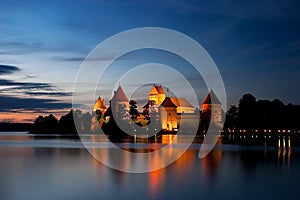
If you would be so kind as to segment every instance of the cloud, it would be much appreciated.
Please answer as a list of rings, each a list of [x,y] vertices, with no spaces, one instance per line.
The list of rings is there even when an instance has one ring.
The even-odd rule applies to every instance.
[[[71,96],[72,94],[72,92],[54,92],[56,91],[52,92],[36,92],[28,91],[30,92],[26,92],[24,93],[28,95],[39,96]]]
[[[72,108],[72,104],[59,101],[60,97],[70,96],[73,94],[70,92],[58,91],[60,89],[50,83],[36,82],[29,81],[25,82],[24,81],[12,80],[0,78],[0,112],[3,113],[19,114],[38,113],[45,113],[56,112]],[[10,75],[16,72],[21,70],[19,67],[7,65],[0,65],[0,75]]]
[[[0,86],[13,86],[12,88],[1,90],[0,91],[4,91],[21,90],[30,90],[35,89],[33,90],[41,89],[52,90],[53,88],[53,86],[51,84],[47,83],[43,83],[25,82],[18,82],[10,80],[4,79],[0,79]]]
[[[20,71],[20,68],[16,67],[17,66],[4,65],[0,65],[0,75],[9,74],[14,73],[12,72]]]
[[[100,55],[97,55],[97,57],[89,57],[87,60],[87,57],[81,56],[56,56],[53,58],[60,61],[73,62],[83,62],[84,60],[87,61],[110,61],[115,59],[117,57],[117,58],[116,61],[119,60],[130,60],[137,59],[138,57],[128,54],[122,55],[118,57],[119,53],[120,52],[113,52],[115,53],[108,52],[104,52]]]
[[[44,112],[50,110],[68,109],[72,108],[72,104],[59,102],[58,100],[52,99],[45,99],[41,98],[37,99],[33,98],[25,98],[6,96],[1,96],[0,99],[0,112],[11,112],[21,110],[39,112]]]
[[[0,55],[17,55],[28,54],[28,53],[44,51],[46,50],[45,44],[41,43],[41,42],[15,41],[6,41],[0,40],[0,44],[1,48],[0,51]]]

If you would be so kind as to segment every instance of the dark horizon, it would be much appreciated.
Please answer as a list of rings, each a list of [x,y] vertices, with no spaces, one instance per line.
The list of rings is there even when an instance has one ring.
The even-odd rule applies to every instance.
[[[300,125],[298,124],[300,113],[300,105],[285,104],[278,99],[269,100],[263,99],[256,99],[256,97],[251,94],[247,93],[242,96],[239,101],[239,104],[230,106],[225,114],[226,118],[224,122],[223,131],[234,130],[263,130],[265,129],[275,131],[282,129],[287,130],[300,130]],[[30,122],[0,122],[0,131],[27,131],[31,130],[32,124],[41,117],[45,119],[50,116],[57,120],[57,124],[62,118],[69,118],[69,121],[65,129],[69,131],[74,132],[76,128],[72,125],[70,125],[73,118],[70,114],[72,110],[71,107],[67,114],[63,114],[60,116],[56,116],[50,113],[46,113],[43,115],[36,116],[36,118]],[[84,114],[88,114],[91,118],[93,114],[92,110],[86,113],[82,113],[82,111],[76,111]],[[45,128],[50,134],[52,129],[52,124],[49,128]],[[61,127],[59,132],[63,133],[64,128],[60,125]],[[58,132],[54,130],[54,134]],[[38,133],[38,130],[33,132]],[[198,110],[201,112],[201,109]]]

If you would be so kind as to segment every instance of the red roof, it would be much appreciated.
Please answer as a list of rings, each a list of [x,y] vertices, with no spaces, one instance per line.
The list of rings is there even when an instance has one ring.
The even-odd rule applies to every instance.
[[[114,92],[114,95],[113,100],[116,101],[127,101],[127,102],[129,101],[124,91],[120,85],[117,90],[117,91]]]
[[[212,101],[213,103],[214,104],[221,104],[221,103],[215,94],[213,90],[210,91],[210,92],[206,97],[202,103],[203,104],[212,104]],[[213,98],[213,101],[212,100]]]
[[[164,107],[173,107],[177,108],[177,107],[172,101],[169,97],[164,98],[166,99],[160,104]]]
[[[157,87],[154,83],[150,91],[150,94],[165,94],[163,89],[161,85],[158,86]]]
[[[171,100],[177,107],[194,107],[184,98],[182,98],[172,97]]]
[[[104,98],[103,100],[100,96],[97,101],[96,101],[94,105],[93,110],[102,109],[106,109],[105,103],[104,102]]]

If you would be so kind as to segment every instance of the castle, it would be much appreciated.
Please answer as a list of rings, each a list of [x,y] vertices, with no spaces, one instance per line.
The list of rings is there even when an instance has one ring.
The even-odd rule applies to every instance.
[[[151,89],[149,93],[148,103],[143,107],[143,111],[138,114],[136,121],[140,122],[144,120],[148,120],[150,115],[154,113],[158,116],[157,118],[160,120],[161,130],[166,131],[177,131],[180,125],[180,120],[183,115],[189,119],[194,117],[197,110],[184,98],[172,97],[166,96],[165,92],[162,86],[153,84]],[[129,113],[129,101],[124,91],[120,85],[119,85],[113,96],[109,102],[109,107],[107,108],[104,101],[100,96],[94,104],[93,110],[101,127],[104,123],[109,121],[111,117],[123,120],[130,120]],[[202,103],[201,117],[205,120],[210,120],[216,122],[220,122],[222,119],[222,108],[220,102],[213,91],[212,89]]]

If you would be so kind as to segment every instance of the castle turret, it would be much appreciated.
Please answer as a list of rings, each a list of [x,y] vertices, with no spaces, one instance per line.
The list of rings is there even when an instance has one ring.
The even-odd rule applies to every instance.
[[[153,84],[153,85],[149,93],[149,101],[154,101],[156,105],[160,105],[164,100],[165,98],[165,94],[163,89],[161,85],[158,86],[158,85]]]
[[[93,107],[93,112],[97,114],[99,113],[100,115],[100,113],[104,114],[107,109],[107,107],[105,105],[104,98],[103,100],[100,96],[95,103]]]
[[[222,107],[221,103],[215,94],[213,90],[212,89],[202,103],[202,113],[204,116],[204,118],[209,118],[213,121],[215,122],[219,122],[222,121]]]
[[[160,112],[161,114],[162,130],[172,131],[177,130],[178,126],[177,125],[177,106],[172,102],[171,98],[167,97],[166,97],[164,101],[161,103]]]
[[[106,112],[107,108],[105,105],[104,98],[103,100],[100,96],[95,103],[93,107],[93,112],[95,113],[96,119],[92,122],[92,124],[95,124],[96,122],[95,120],[97,120],[97,126],[96,124],[96,126],[92,125],[92,130],[96,130],[94,129],[99,126],[102,127],[104,120],[105,122],[104,117],[104,113]]]
[[[114,117],[118,118],[123,116],[124,114],[125,116],[125,112],[128,111],[129,107],[129,101],[124,91],[120,85],[116,91],[114,91],[114,95],[110,101],[110,106],[114,115]]]

